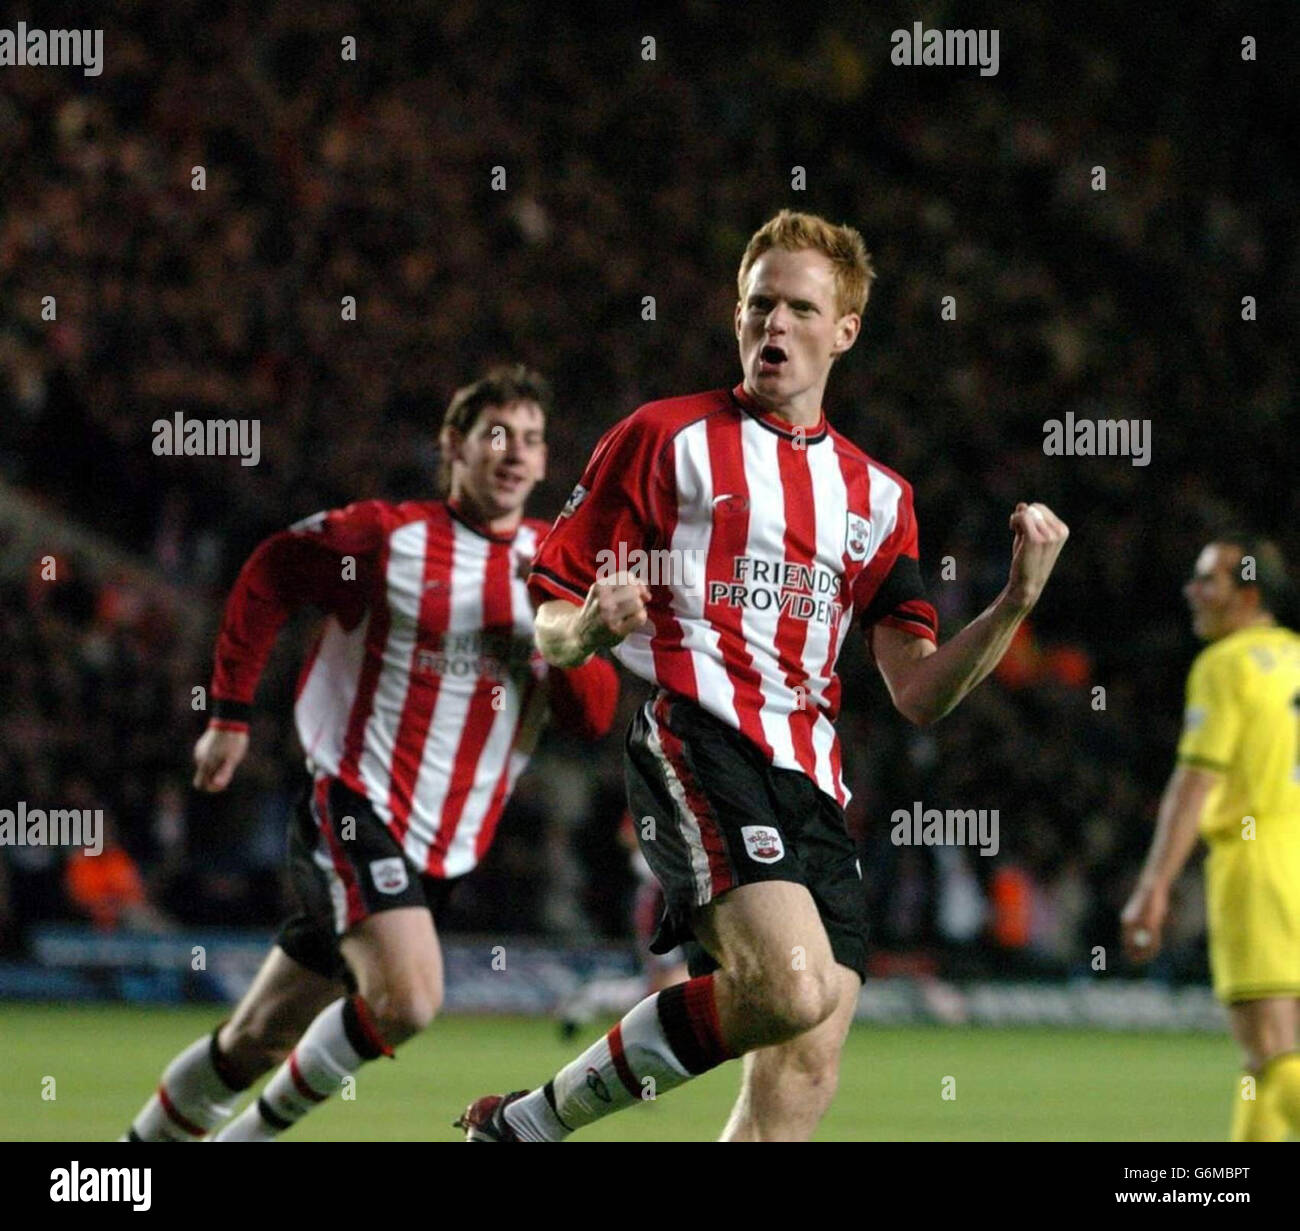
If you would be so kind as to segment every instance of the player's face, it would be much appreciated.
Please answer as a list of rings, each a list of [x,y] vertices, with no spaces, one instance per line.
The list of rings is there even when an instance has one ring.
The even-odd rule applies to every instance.
[[[750,267],[745,294],[735,310],[735,325],[746,390],[768,409],[791,415],[798,423],[815,421],[833,358],[852,347],[861,325],[857,313],[839,315],[836,304],[834,268],[828,257],[814,250],[789,251],[772,248]]]
[[[1193,629],[1197,636],[1208,641],[1217,640],[1235,627],[1242,600],[1238,580],[1240,552],[1230,545],[1210,544],[1204,548],[1198,557],[1191,577],[1184,587],[1184,593],[1192,613]]]
[[[452,498],[468,499],[487,522],[520,514],[536,483],[544,477],[547,456],[544,412],[535,401],[520,400],[498,407],[486,407],[467,434],[453,445],[452,472]]]

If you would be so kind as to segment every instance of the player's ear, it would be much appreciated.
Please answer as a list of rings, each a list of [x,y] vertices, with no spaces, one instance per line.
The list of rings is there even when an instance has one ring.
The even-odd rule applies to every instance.
[[[734,319],[734,329],[736,338],[739,339],[741,334],[741,324],[743,312],[743,303],[738,300],[735,307],[733,319]]]
[[[439,448],[443,458],[450,462],[463,460],[461,453],[463,442],[463,435],[457,428],[449,426],[444,426],[439,435]]]
[[[540,449],[538,481],[545,480],[549,455],[547,443],[543,442]]]
[[[861,326],[861,316],[856,313],[847,313],[839,318],[836,322],[836,335],[832,350],[833,355],[838,356],[848,351],[855,343],[859,335]]]

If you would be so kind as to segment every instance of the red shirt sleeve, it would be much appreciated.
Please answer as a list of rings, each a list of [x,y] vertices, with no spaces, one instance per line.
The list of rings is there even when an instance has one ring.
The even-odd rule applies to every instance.
[[[616,671],[609,661],[597,655],[579,667],[566,669],[550,667],[548,673],[549,700],[552,717],[558,727],[587,740],[598,740],[608,733],[613,723],[619,692],[619,683]]]
[[[535,604],[556,598],[582,604],[603,563],[613,561],[621,543],[629,553],[639,548],[648,550],[656,543],[665,488],[665,438],[650,417],[640,410],[614,426],[600,440],[577,486],[536,553],[528,585]]]
[[[384,505],[378,501],[368,501],[314,515],[261,542],[244,565],[228,598],[217,641],[211,690],[213,722],[231,729],[246,729],[256,688],[279,630],[294,611],[309,604],[336,616],[346,628],[354,627],[363,615],[372,586],[375,564],[385,533]]]
[[[880,549],[854,581],[854,608],[862,612],[861,623],[864,633],[876,624],[882,624],[937,643],[938,616],[926,593],[919,569],[919,539],[910,486],[903,484],[895,526]]]

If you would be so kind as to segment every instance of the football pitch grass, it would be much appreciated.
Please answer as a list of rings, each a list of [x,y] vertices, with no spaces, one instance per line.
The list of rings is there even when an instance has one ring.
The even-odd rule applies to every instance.
[[[816,1134],[819,1140],[1019,1140],[1222,1141],[1227,1134],[1230,1103],[1239,1074],[1234,1049],[1227,1036],[1078,1030],[855,1026],[848,1040],[838,1098]],[[221,1019],[219,1007],[41,1006],[3,1004],[0,1012],[0,1140],[114,1140],[152,1090],[166,1061]],[[402,1048],[398,1060],[370,1063],[358,1076],[354,1100],[333,1099],[312,1113],[282,1140],[461,1140],[451,1122],[472,1097],[538,1084],[599,1034],[595,1025],[565,1044],[549,1019],[448,1016]],[[573,1140],[711,1140],[723,1125],[736,1091],[740,1067],[730,1064],[639,1108],[629,1109],[581,1132]],[[943,1099],[944,1080],[955,1078],[955,1099]],[[53,1099],[41,1098],[49,1076],[55,1079]]]

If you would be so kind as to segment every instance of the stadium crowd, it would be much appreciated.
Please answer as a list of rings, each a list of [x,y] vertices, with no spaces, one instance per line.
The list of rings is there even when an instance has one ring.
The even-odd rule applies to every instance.
[[[1179,586],[1213,524],[1244,519],[1278,535],[1294,560],[1300,517],[1283,435],[1297,357],[1277,333],[1299,284],[1287,230],[1296,174],[1265,66],[1243,62],[1229,3],[1197,54],[1221,56],[1221,97],[1196,89],[1207,74],[1162,43],[1158,13],[1132,12],[1125,40],[1084,12],[1048,30],[1035,6],[1002,13],[1001,76],[890,65],[891,15],[747,5],[743,38],[726,6],[683,5],[672,23],[611,12],[590,27],[538,6],[457,1],[358,16],[345,4],[177,3],[103,10],[104,75],[9,69],[0,92],[0,478],[111,539],[211,613],[204,627],[187,628],[149,591],[90,558],[69,560],[51,583],[28,560],[3,557],[0,799],[103,806],[151,907],[147,925],[275,922],[283,828],[302,776],[288,717],[298,640],[281,645],[264,683],[251,756],[228,795],[204,799],[188,789],[190,748],[205,719],[193,708],[226,587],[257,540],[317,509],[371,496],[414,497],[430,491],[439,417],[451,391],[502,358],[539,366],[557,386],[549,475],[534,509],[554,515],[601,431],[645,400],[734,383],[734,271],[749,232],[779,207],[807,208],[860,227],[879,272],[858,346],[832,377],[826,409],[835,427],[914,484],[926,580],[949,636],[998,592],[1010,557],[1006,517],[1018,498],[1044,499],[1073,526],[1070,544],[1029,629],[993,679],[936,728],[908,729],[858,646],[845,652],[842,734],[881,967],[1030,973],[1086,970],[1094,945],[1117,949],[1117,915],[1141,855],[1179,729],[1182,678],[1194,649]],[[614,837],[622,796],[617,734],[594,760],[557,740],[521,789],[489,861],[458,900],[453,927],[622,935],[631,880]],[[82,916],[109,927],[136,915],[104,908],[56,857],[6,849],[0,862],[0,925],[11,948],[33,920]],[[893,811],[925,807],[999,810],[1000,853],[899,847],[889,840]],[[261,461],[155,456],[152,423],[176,414],[261,421]],[[1043,425],[1066,416],[1151,420],[1151,459],[1046,456]],[[1202,912],[1190,877],[1165,970],[1200,972]]]

